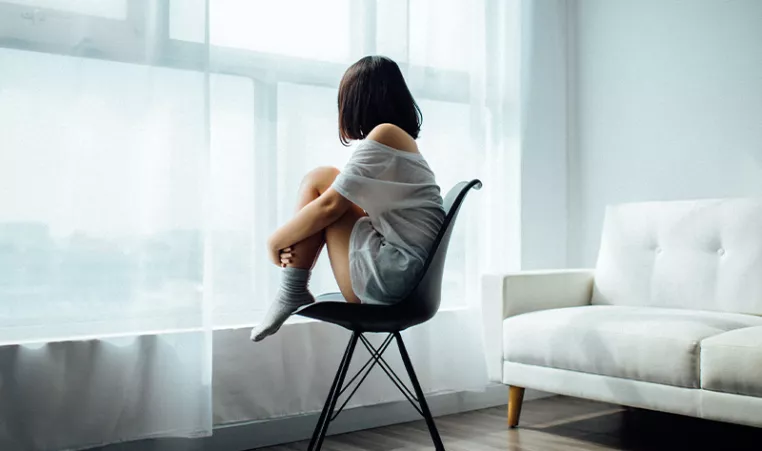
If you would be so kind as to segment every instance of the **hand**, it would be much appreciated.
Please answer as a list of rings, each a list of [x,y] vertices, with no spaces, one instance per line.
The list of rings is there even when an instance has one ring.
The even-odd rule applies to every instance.
[[[271,260],[274,264],[284,268],[290,263],[291,263],[294,256],[293,249],[291,246],[283,249],[278,249],[277,245],[274,245],[273,240],[268,240],[268,244],[269,254]]]
[[[291,263],[294,255],[293,250],[291,247],[287,247],[289,248],[282,249],[279,254],[281,266],[283,268],[287,267],[287,265]]]

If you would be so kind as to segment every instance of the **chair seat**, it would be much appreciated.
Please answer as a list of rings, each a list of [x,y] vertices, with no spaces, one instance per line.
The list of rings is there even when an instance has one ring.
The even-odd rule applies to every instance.
[[[405,301],[390,306],[367,304],[347,303],[340,293],[327,293],[317,297],[316,302],[301,308],[294,313],[298,315],[338,325],[350,330],[358,332],[392,332],[401,331],[420,323],[417,315],[411,315],[410,309],[404,309],[404,315],[402,306]]]

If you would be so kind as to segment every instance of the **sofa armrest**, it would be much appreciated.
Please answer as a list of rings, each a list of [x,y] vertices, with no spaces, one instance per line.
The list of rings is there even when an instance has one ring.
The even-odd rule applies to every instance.
[[[589,305],[591,300],[594,272],[588,269],[573,270],[533,271],[506,274],[489,274],[482,277],[482,315],[485,351],[490,381],[502,382],[502,346],[503,342],[502,331],[503,321],[509,317],[540,310]]]
[[[594,271],[586,269],[574,269],[572,270],[542,271],[523,272],[500,276],[502,284],[502,292],[500,297],[503,305],[502,309],[503,315],[501,319],[535,311],[589,305],[591,301],[594,276]]]

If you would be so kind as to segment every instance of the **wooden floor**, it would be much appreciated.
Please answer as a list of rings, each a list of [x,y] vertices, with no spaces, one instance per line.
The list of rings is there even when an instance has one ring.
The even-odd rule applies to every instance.
[[[661,413],[632,409],[566,397],[553,397],[524,403],[520,428],[509,430],[506,424],[506,408],[496,408],[437,418],[437,425],[448,451],[475,451],[498,450],[525,451],[586,450],[724,450],[762,450],[762,429],[752,428]],[[420,421],[411,423],[328,437],[322,449],[328,451],[390,450],[409,451],[434,450],[424,423]],[[262,449],[261,451],[283,451],[306,450],[307,441]]]

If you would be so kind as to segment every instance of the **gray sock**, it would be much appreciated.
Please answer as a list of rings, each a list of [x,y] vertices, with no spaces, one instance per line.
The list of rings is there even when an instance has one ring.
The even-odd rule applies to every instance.
[[[315,300],[308,287],[311,270],[289,267],[282,270],[281,286],[277,293],[275,298],[263,320],[251,333],[251,340],[257,342],[277,332],[281,326],[294,311],[303,306],[314,302]]]

